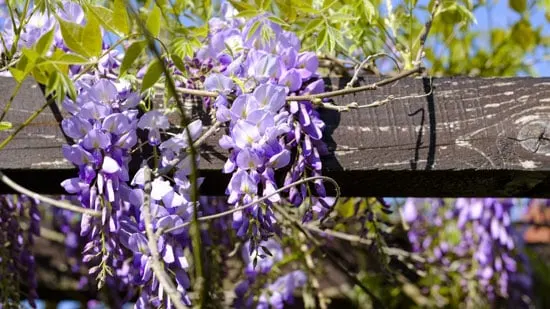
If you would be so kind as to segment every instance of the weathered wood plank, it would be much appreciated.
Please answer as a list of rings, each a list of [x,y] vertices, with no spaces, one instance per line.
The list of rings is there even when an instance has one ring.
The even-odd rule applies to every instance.
[[[439,78],[434,80],[417,78],[402,80],[374,91],[358,93],[335,98],[335,104],[342,105],[355,101],[360,105],[386,99],[390,94],[397,98],[408,96],[379,107],[363,109],[340,114],[325,109],[321,114],[327,123],[326,140],[333,154],[323,159],[326,174],[335,178],[341,184],[344,195],[413,196],[550,196],[550,78]],[[62,157],[61,146],[65,141],[51,110],[47,110],[30,126],[24,129],[0,154],[0,168],[19,182],[41,192],[62,192],[57,183],[74,173],[73,168]],[[217,134],[202,149],[201,173],[207,177],[204,187],[206,193],[216,194],[223,193],[228,177],[218,172],[227,156],[217,145]],[[31,82],[27,82],[13,104],[7,118],[17,126],[44,102],[40,89]],[[0,108],[3,108],[15,84],[8,78],[1,78],[0,83]],[[345,80],[330,80],[328,86],[334,89],[345,86]],[[7,136],[9,132],[0,132],[0,140]],[[374,82],[374,78],[367,78],[362,84]],[[0,186],[0,191],[6,191],[6,187]]]

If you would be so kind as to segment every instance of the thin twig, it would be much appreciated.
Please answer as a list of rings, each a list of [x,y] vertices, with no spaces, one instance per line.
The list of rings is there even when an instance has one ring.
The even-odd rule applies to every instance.
[[[395,97],[394,95],[390,95],[385,98],[385,99],[372,102],[368,104],[363,105],[359,105],[358,106],[356,102],[353,102],[347,105],[347,107],[351,105],[353,109],[370,108],[376,107],[389,103],[393,101],[410,99],[421,98],[429,96],[432,94],[433,90],[431,76],[430,79],[430,90],[428,93],[424,94],[417,94],[400,97]]]
[[[81,207],[62,201],[56,200],[43,196],[24,187],[16,183],[7,176],[2,172],[0,170],[0,180],[8,186],[19,193],[30,197],[38,200],[47,204],[63,209],[78,213],[85,214],[95,217],[101,217],[101,212],[96,211],[91,209]]]
[[[326,249],[321,242],[314,237],[299,221],[294,218],[289,214],[281,207],[275,204],[273,206],[276,211],[282,215],[284,219],[288,221],[306,237],[310,241],[317,247],[321,250],[324,255],[329,259],[331,263],[341,270],[344,274],[364,291],[371,299],[373,303],[374,308],[385,308],[385,306],[381,300],[367,287],[362,283],[360,279],[347,268],[337,257],[333,256],[331,252]]]
[[[144,172],[144,202],[142,208],[142,212],[144,220],[147,239],[147,243],[151,256],[151,266],[153,271],[164,291],[167,294],[175,308],[180,309],[186,308],[183,304],[181,300],[180,294],[174,286],[173,283],[163,267],[158,249],[158,241],[154,232],[151,213],[151,192],[152,190],[151,171],[149,167],[145,165]]]
[[[163,167],[154,173],[155,177],[163,176],[167,174],[178,164],[189,155],[186,151],[182,151],[178,156],[170,161]],[[205,142],[207,138],[216,132],[218,128],[223,124],[217,120],[212,126],[193,143],[192,147],[198,147]]]
[[[419,48],[416,59],[414,65],[419,66],[424,56],[424,49],[427,38],[432,26],[433,21],[435,17],[438,12],[441,2],[440,0],[435,0],[432,9],[429,19],[427,20],[423,29],[419,36],[420,43]]]
[[[0,150],[2,150],[10,141],[14,139],[17,134],[28,125],[37,117],[39,116],[41,112],[45,110],[49,105],[54,103],[56,101],[52,98],[48,98],[46,102],[37,110],[26,119],[17,129],[3,140],[0,144]]]
[[[367,85],[351,88],[343,89],[327,92],[317,94],[305,95],[293,96],[289,96],[285,99],[288,101],[312,101],[314,102],[321,99],[355,93],[358,92],[371,90],[375,90],[382,86],[384,86],[409,76],[418,73],[422,72],[424,69],[421,67],[416,67],[412,69],[404,71],[392,77]]]
[[[396,67],[399,71],[399,66],[397,61],[392,57],[386,53],[379,53],[372,55],[368,56],[365,60],[355,67],[355,71],[352,77],[352,78],[347,84],[345,88],[346,89],[352,88],[359,76],[360,71],[369,67],[368,62],[375,59],[376,58],[380,57],[385,56],[389,58],[393,61],[396,66]]]
[[[65,234],[49,229],[48,228],[40,227],[40,237],[47,240],[63,244],[65,244]]]
[[[314,176],[312,177],[304,178],[295,182],[280,188],[279,189],[252,202],[235,208],[227,211],[207,216],[199,217],[197,221],[207,221],[223,217],[245,209],[255,205],[269,198],[274,195],[301,184],[321,179],[330,182],[335,186],[336,192],[336,201],[340,196],[340,188],[336,181],[329,177],[325,176]],[[191,222],[187,222],[180,225],[175,226],[171,228],[164,230],[163,233],[171,232],[179,229],[184,228],[191,224]]]
[[[328,236],[336,238],[347,241],[353,243],[369,246],[373,244],[373,241],[359,236],[341,232],[328,229],[321,229],[313,225],[305,224],[303,227],[313,232],[322,236]],[[418,262],[426,262],[423,258],[415,254],[409,252],[402,249],[391,247],[383,247],[382,250],[384,253],[390,256],[403,257],[408,257]]]
[[[23,83],[23,81],[19,82],[18,82],[12,93],[12,94],[8,100],[8,101],[4,107],[4,108],[1,115],[0,116],[0,122],[4,119],[7,113],[10,108],[12,103],[19,91]]]
[[[196,153],[195,149],[192,145],[189,149],[191,172],[189,179],[191,187],[191,199],[194,211],[193,220],[193,228],[191,232],[191,240],[194,264],[196,289],[199,295],[197,307],[202,308],[206,300],[207,292],[204,285],[204,270],[202,264],[202,253],[201,236],[197,218],[198,210],[198,193]],[[127,9],[134,17],[147,40],[149,50],[153,53],[157,61],[163,64],[161,67],[165,76],[168,91],[173,94],[181,113],[181,124],[184,128],[185,133],[188,141],[192,141],[191,133],[188,126],[190,122],[186,116],[182,109],[184,105],[180,97],[177,95],[175,82],[171,74],[164,61],[163,57],[155,44],[155,39],[149,31],[141,18],[131,5],[130,6],[127,1],[126,5]],[[175,302],[176,307],[183,307],[183,303],[180,301]],[[152,245],[157,246],[156,241]],[[163,287],[166,289],[169,287]]]
[[[357,87],[349,88],[309,95],[288,96],[285,101],[314,101],[319,107],[341,111],[347,111],[347,109],[342,110],[342,107],[331,106],[318,101],[321,99],[355,93],[364,91],[375,90],[382,86],[384,86],[409,76],[418,73],[420,73],[425,69],[421,67],[415,67],[413,69],[401,72],[392,77],[367,85]],[[180,93],[189,94],[197,96],[210,97],[216,97],[220,94],[216,92],[192,89],[180,87],[173,88]],[[165,86],[159,85],[155,87],[164,89]]]

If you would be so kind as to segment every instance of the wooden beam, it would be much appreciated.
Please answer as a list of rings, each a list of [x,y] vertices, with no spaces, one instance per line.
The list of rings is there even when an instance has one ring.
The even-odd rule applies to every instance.
[[[343,105],[353,102],[363,105],[393,97],[387,104],[373,108],[366,108],[343,113],[323,109],[322,116],[327,124],[325,139],[332,154],[323,159],[325,174],[335,178],[341,185],[344,195],[353,196],[519,196],[550,197],[550,78],[494,78],[490,79],[472,78],[408,78],[373,91],[357,93],[334,98],[334,104]],[[61,145],[66,142],[54,115],[60,112],[49,108],[31,125],[23,130],[0,154],[0,169],[15,180],[39,192],[62,193],[59,181],[76,174],[73,167],[62,158]],[[217,144],[218,132],[201,149],[201,172],[206,178],[203,188],[206,194],[223,194],[228,178],[219,172],[227,155]],[[45,102],[39,87],[31,81],[27,81],[13,103],[6,120],[11,121],[16,127]],[[11,78],[0,78],[0,108],[3,108],[15,85]],[[329,90],[345,87],[347,80],[327,80]],[[360,84],[372,83],[378,79],[366,78]],[[0,139],[4,139],[11,131],[0,132]],[[0,185],[0,192],[10,191],[4,186]]]

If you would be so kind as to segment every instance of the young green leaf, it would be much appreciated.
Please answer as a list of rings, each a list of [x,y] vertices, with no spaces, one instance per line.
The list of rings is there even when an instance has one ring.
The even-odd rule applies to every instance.
[[[104,28],[115,33],[119,35],[123,33],[115,26],[115,24],[119,18],[113,11],[103,6],[95,6],[89,5],[89,12],[94,15]]]
[[[153,9],[150,13],[146,23],[146,27],[149,32],[150,32],[152,36],[156,37],[160,34],[161,22],[161,11],[159,7],[155,5]]]
[[[323,27],[320,31],[317,37],[317,49],[321,49],[324,45],[327,40],[327,28],[325,27]]]
[[[174,63],[174,64],[178,70],[185,74],[187,70],[183,61],[178,55],[173,54],[172,53],[171,58]]]
[[[71,65],[76,64],[80,65],[85,64],[91,63],[89,59],[76,54],[64,54],[59,57],[55,59],[51,59],[45,62],[44,64],[50,63],[57,64]]]
[[[117,30],[123,34],[129,34],[130,30],[129,22],[128,19],[128,15],[125,4],[126,0],[115,0],[114,3],[114,15],[115,17],[113,25]]]
[[[254,6],[249,4],[244,1],[241,1],[229,0],[232,6],[240,12],[243,11],[252,11],[256,10],[257,12],[257,7]]]
[[[54,29],[52,29],[42,36],[37,42],[34,47],[34,49],[40,56],[44,56],[50,48],[51,48],[54,36]]]
[[[147,44],[147,42],[143,40],[141,41],[137,41],[131,44],[128,49],[127,49],[120,68],[120,76],[123,76],[143,51]]]
[[[92,14],[88,14],[88,20],[81,34],[80,42],[83,42],[83,44],[86,49],[91,56],[99,57],[102,51],[103,38],[99,22],[97,18]]]
[[[143,92],[152,87],[159,79],[163,71],[162,68],[163,64],[156,59],[149,65],[149,66],[143,78],[142,85],[142,92]]]
[[[82,40],[83,27],[75,23],[69,22],[61,18],[58,18],[58,21],[63,39],[64,42],[69,49],[76,53],[86,57],[91,57],[93,54],[89,53]],[[91,16],[91,14],[88,15]]]
[[[1,121],[0,124],[0,131],[3,131],[8,130],[12,128],[12,123],[10,122],[5,121]]]
[[[282,26],[284,26],[289,27],[288,23],[287,23],[283,20],[278,17],[274,16],[269,16],[268,19],[273,22]]]
[[[512,9],[521,14],[522,13],[526,10],[527,6],[527,0],[509,0],[509,5]]]

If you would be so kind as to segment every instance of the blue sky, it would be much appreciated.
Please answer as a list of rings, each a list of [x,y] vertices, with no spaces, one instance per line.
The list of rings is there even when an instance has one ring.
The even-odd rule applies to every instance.
[[[493,0],[488,0],[489,3],[493,3],[491,10],[484,9],[480,9],[475,12],[477,23],[473,28],[477,30],[486,30],[491,27],[509,27],[520,19],[520,15],[508,7],[508,1],[504,0],[497,1]],[[546,20],[544,11],[540,6],[536,6],[536,8],[531,11],[531,22],[534,27],[541,26],[543,27],[543,32],[546,36],[550,34],[550,23]],[[545,61],[539,61],[535,66],[536,69],[539,76],[550,76],[550,57]],[[544,59],[545,53],[542,47],[535,51],[534,56],[525,60],[529,61],[540,60]],[[546,50],[546,57],[550,56]],[[536,1],[540,3],[541,1]]]

